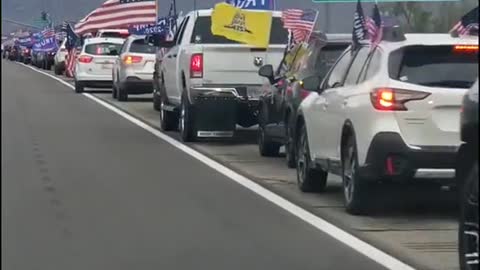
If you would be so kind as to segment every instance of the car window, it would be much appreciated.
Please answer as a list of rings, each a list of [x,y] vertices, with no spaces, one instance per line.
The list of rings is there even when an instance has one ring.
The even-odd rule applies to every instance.
[[[106,43],[89,44],[85,46],[85,53],[91,54],[94,55],[112,55],[112,51],[117,50],[117,55],[121,48],[122,44],[112,43],[104,42]]]
[[[404,82],[426,86],[452,88],[470,88],[475,81],[478,75],[478,47],[458,46],[407,46],[390,54],[389,59],[389,74],[390,78]]]
[[[186,17],[179,26],[177,31],[176,32],[174,36],[174,40],[176,44],[179,44],[180,37],[181,33],[183,38],[183,30],[185,26],[187,21],[188,21],[190,17]]]
[[[203,16],[197,18],[195,24],[193,33],[191,37],[191,43],[202,44],[238,44],[239,42],[231,40],[221,36],[217,36],[212,34],[211,29],[211,16]],[[272,23],[270,37],[270,44],[287,44],[288,38],[288,32],[283,26],[281,18],[275,17],[272,19]]]
[[[359,82],[362,82],[371,78],[380,70],[381,60],[381,54],[380,50],[376,49],[370,56],[368,60],[367,59],[367,63],[364,67],[360,76]]]
[[[313,67],[315,75],[320,76],[321,78],[325,77],[328,72],[332,67],[348,46],[348,43],[343,45],[327,45],[320,50],[317,53]]]
[[[176,44],[180,44],[182,42],[184,34],[188,24],[190,17],[187,17],[183,26],[183,28],[181,28],[180,33],[178,37],[178,39]]]
[[[360,73],[365,65],[366,61],[369,56],[370,52],[370,47],[365,46],[360,48],[357,52],[346,77],[345,80],[344,85],[353,85],[357,83]]]
[[[349,66],[352,59],[352,55],[350,50],[348,50],[344,52],[344,53],[337,61],[333,68],[331,69],[329,74],[322,88],[324,89],[336,87],[338,84],[341,85],[343,84],[343,80],[347,71],[348,71]]]
[[[145,39],[136,39],[131,43],[129,51],[133,53],[153,54],[157,53],[156,52],[156,48],[148,43]]]

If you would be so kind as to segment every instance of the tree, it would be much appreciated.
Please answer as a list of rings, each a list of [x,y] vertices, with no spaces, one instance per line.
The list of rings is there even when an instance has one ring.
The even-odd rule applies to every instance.
[[[430,32],[433,27],[432,26],[433,21],[431,12],[425,10],[421,7],[421,3],[415,2],[399,2],[395,3],[386,3],[382,5],[381,9],[384,10],[386,15],[393,16],[397,18],[406,32]]]

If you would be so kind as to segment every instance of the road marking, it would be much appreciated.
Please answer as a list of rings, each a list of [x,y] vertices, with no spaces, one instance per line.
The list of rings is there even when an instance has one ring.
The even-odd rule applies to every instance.
[[[215,170],[267,200],[297,217],[321,231],[327,234],[365,256],[385,267],[394,270],[414,270],[414,268],[352,235],[317,216],[298,206],[249,179],[192,148],[174,139],[136,118],[128,114],[111,104],[98,98],[91,94],[87,93],[83,93],[84,96],[96,102],[142,128],[175,147]],[[73,85],[55,76],[27,65],[21,64],[33,70],[60,82],[70,88],[74,89]]]

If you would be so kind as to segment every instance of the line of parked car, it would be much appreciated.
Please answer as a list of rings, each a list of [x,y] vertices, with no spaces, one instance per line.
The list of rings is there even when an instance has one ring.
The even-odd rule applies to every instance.
[[[350,214],[367,214],[376,201],[371,191],[388,183],[414,183],[427,182],[458,187],[461,196],[460,247],[460,259],[464,267],[478,264],[478,37],[465,36],[455,37],[448,34],[404,34],[398,26],[384,28],[383,39],[376,47],[365,41],[352,47],[351,35],[313,32],[309,40],[296,45],[291,51],[285,52],[288,34],[281,23],[281,12],[274,12],[269,47],[261,49],[235,42],[211,33],[211,10],[199,10],[189,13],[178,21],[179,27],[172,41],[167,41],[158,36],[140,36],[132,35],[127,38],[114,34],[116,30],[106,31],[94,38],[85,39],[76,58],[74,75],[75,92],[80,93],[87,87],[112,88],[112,97],[122,102],[128,101],[129,95],[153,93],[153,109],[158,110],[161,129],[165,131],[178,130],[184,142],[234,136],[237,126],[250,127],[258,125],[258,146],[260,155],[268,157],[279,156],[281,147],[285,146],[286,166],[296,168],[298,188],[304,192],[320,192],[326,189],[328,174],[340,175],[343,183],[343,193],[346,209]],[[56,74],[61,74],[65,66],[65,52],[63,43],[53,60]]]

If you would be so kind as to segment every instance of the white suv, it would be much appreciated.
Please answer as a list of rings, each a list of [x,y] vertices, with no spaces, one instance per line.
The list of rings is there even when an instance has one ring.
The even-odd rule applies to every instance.
[[[321,83],[319,78],[311,77],[303,80],[304,88],[313,91],[301,104],[296,124],[297,176],[299,186],[302,191],[324,190],[328,172],[342,176],[345,202],[347,211],[353,214],[363,213],[368,208],[372,194],[369,188],[373,183],[380,181],[406,181],[422,179],[440,180],[444,183],[453,183],[455,155],[460,144],[458,123],[462,97],[478,76],[478,38],[455,38],[445,34],[402,34],[393,30],[384,34],[385,39],[373,51],[368,43],[353,51],[349,47],[338,60]]]
[[[54,72],[56,75],[60,75],[64,72],[65,68],[65,64],[66,56],[68,53],[66,49],[66,43],[67,39],[65,38],[61,43],[54,57]]]
[[[124,43],[124,39],[118,38],[105,38],[90,38],[85,40],[80,53],[76,59],[74,79],[75,79],[75,92],[79,93],[83,92],[85,87],[107,88],[112,87],[112,70],[114,62],[117,58],[123,43]]]
[[[156,47],[148,43],[145,36],[141,36],[131,35],[125,42],[121,49],[120,54],[115,61],[112,74],[113,83],[112,96],[120,101],[127,101],[129,94],[142,94],[153,93],[153,86],[152,84],[155,60]]]

